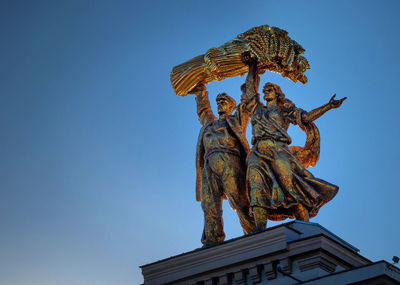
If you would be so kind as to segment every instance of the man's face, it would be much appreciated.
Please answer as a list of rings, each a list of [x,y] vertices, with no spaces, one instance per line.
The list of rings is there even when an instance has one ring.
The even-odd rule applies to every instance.
[[[224,98],[222,98],[217,100],[217,105],[218,113],[220,116],[225,114],[228,115],[230,114],[231,108],[229,101]]]

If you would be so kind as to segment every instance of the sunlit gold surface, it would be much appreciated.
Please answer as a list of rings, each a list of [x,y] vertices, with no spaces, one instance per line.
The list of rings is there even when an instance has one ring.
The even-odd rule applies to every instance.
[[[185,96],[196,86],[200,83],[207,84],[213,81],[219,81],[227,78],[246,74],[248,71],[248,67],[241,59],[242,54],[247,52],[258,61],[258,73],[261,74],[267,70],[279,73],[295,82],[299,81],[303,83],[307,83],[307,77],[303,74],[309,67],[307,60],[300,55],[306,51],[295,41],[290,39],[287,32],[278,28],[266,25],[253,28],[244,33],[239,35],[234,39],[217,48],[211,48],[203,55],[198,56],[184,63],[174,67],[171,73],[171,83],[177,95]]]

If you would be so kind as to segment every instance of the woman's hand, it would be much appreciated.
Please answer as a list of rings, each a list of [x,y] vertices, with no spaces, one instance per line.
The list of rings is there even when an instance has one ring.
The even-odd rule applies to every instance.
[[[241,55],[241,59],[243,63],[250,66],[251,65],[256,65],[257,63],[257,59],[252,57],[251,56],[250,52],[247,51],[247,52],[242,53]]]
[[[347,99],[347,97],[342,98],[342,99],[337,100],[333,99],[337,96],[336,95],[335,93],[330,100],[328,104],[329,104],[330,108],[333,109],[340,107],[342,105],[343,101]]]

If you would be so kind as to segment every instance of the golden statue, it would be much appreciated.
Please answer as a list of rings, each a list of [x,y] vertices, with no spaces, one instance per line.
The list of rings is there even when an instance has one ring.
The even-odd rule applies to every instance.
[[[211,48],[207,52],[173,68],[171,75],[171,83],[177,95],[196,94],[197,111],[202,127],[197,145],[196,162],[196,200],[201,201],[205,219],[202,240],[204,247],[221,242],[225,239],[222,218],[222,200],[227,198],[232,208],[237,212],[242,227],[245,234],[266,228],[267,220],[280,220],[291,218],[306,221],[317,214],[319,209],[336,195],[338,187],[323,180],[314,177],[306,168],[315,165],[319,157],[320,145],[319,131],[313,122],[330,109],[338,108],[346,98],[335,100],[335,94],[328,103],[314,110],[307,112],[297,107],[285,97],[278,85],[267,83],[263,89],[266,105],[260,102],[258,93],[259,75],[267,70],[277,72],[295,82],[307,83],[307,77],[303,74],[309,67],[307,60],[300,55],[306,51],[296,42],[289,38],[287,31],[265,25],[253,28],[217,48]],[[241,87],[241,102],[237,107],[234,99],[223,92],[216,97],[219,117],[215,117],[211,110],[205,85],[213,81],[246,74],[248,73],[245,84]],[[298,125],[307,135],[305,147],[289,146],[292,140],[287,133],[290,124]],[[250,150],[245,135],[250,116],[252,127],[252,149]]]
[[[225,240],[222,217],[222,202],[223,198],[227,199],[239,218],[244,234],[247,234],[255,230],[254,218],[250,216],[249,198],[246,186],[246,158],[249,151],[249,146],[245,136],[250,114],[249,110],[256,103],[255,98],[246,98],[245,85],[242,85],[242,101],[237,107],[234,99],[225,93],[219,94],[216,98],[219,118],[217,119],[212,112],[208,98],[208,93],[204,85],[198,85],[192,92],[196,94],[197,112],[200,121],[203,127],[200,132],[197,146],[196,159],[196,200],[200,201],[204,214],[204,228],[201,241],[205,247]]]
[[[340,107],[345,98],[335,100],[335,94],[327,104],[308,112],[296,107],[282,92],[279,86],[271,83],[266,83],[263,88],[264,98],[266,105],[260,102],[254,82],[257,81],[257,63],[248,57],[249,67],[249,73],[246,83],[248,98],[257,97],[257,102],[251,111],[252,137],[252,148],[248,156],[247,179],[251,205],[256,223],[257,230],[265,229],[268,219],[277,221],[289,218],[306,221],[318,214],[319,209],[336,195],[338,187],[323,180],[314,177],[306,168],[310,165],[315,165],[319,156],[320,139],[318,130],[313,122],[329,110]],[[289,147],[291,140],[287,132],[290,124],[298,125],[307,132],[306,147]]]

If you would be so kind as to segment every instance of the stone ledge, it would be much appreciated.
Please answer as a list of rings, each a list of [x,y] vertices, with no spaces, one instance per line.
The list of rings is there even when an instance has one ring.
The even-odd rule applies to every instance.
[[[161,284],[184,278],[204,272],[243,262],[252,259],[275,252],[283,251],[287,249],[287,235],[293,235],[293,231],[284,227],[279,227],[269,231],[264,232],[257,234],[251,235],[215,246],[194,251],[162,261],[147,265],[142,266],[142,270],[145,280],[145,284]]]
[[[184,285],[215,284],[225,285],[238,284],[295,284],[293,277],[304,281],[338,274],[338,272],[345,272],[371,264],[369,260],[359,254],[357,249],[318,224],[293,221],[277,226],[258,233],[230,240],[208,248],[199,249],[145,265],[141,266],[145,285],[164,284]],[[281,272],[277,272],[277,264],[280,264]]]

